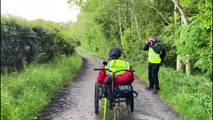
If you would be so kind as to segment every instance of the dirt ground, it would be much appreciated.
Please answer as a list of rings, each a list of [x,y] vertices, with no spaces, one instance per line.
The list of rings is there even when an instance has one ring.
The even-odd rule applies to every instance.
[[[101,115],[96,115],[94,112],[94,96],[95,82],[97,77],[98,71],[93,71],[93,68],[100,68],[103,60],[93,56],[87,55],[81,55],[83,58],[83,63],[82,70],[78,74],[75,79],[76,80],[71,81],[69,85],[65,86],[45,109],[37,120],[100,120],[102,119]],[[182,120],[182,117],[172,110],[172,108],[163,102],[158,95],[152,93],[152,92],[145,89],[146,85],[136,77],[134,83],[133,81],[133,86],[134,90],[138,92],[139,96],[135,100],[135,106],[133,116],[131,117],[124,115],[124,120]],[[109,120],[113,120],[113,113],[109,111]]]

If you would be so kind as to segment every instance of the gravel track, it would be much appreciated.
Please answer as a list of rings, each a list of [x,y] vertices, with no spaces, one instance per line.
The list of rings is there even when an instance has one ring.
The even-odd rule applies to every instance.
[[[101,116],[94,113],[94,103],[93,105],[95,83],[98,71],[93,71],[93,68],[100,68],[102,61],[101,59],[93,56],[81,54],[83,60],[83,64],[82,68],[77,75],[76,78],[63,88],[49,104],[44,110],[37,120],[101,120]],[[127,117],[129,116],[124,115],[124,120],[182,120],[182,117],[172,110],[172,108],[167,105],[162,101],[158,95],[152,93],[152,91],[148,91],[144,88],[146,87],[145,83],[141,81],[136,77],[134,78],[137,79],[133,82],[133,86],[134,90],[138,92],[139,96],[135,100],[135,109],[132,117]],[[108,113],[112,115],[109,119],[112,120],[113,118],[113,113]]]

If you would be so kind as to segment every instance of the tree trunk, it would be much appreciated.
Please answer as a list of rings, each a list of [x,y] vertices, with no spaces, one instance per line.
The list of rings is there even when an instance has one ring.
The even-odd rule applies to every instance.
[[[132,8],[125,4],[122,4],[125,6],[130,10],[132,15],[133,15],[135,21],[137,32],[137,33],[139,40],[141,40],[140,33],[138,26],[138,23],[137,18],[133,10],[135,9],[133,8]],[[132,0],[131,2],[133,2]],[[131,17],[132,17],[132,16],[131,15]]]
[[[188,19],[188,18],[185,13],[182,9],[182,8],[179,4],[179,0],[173,0],[173,1],[175,5],[178,9],[181,15],[181,21],[182,21],[184,25],[188,25],[189,24]]]
[[[191,74],[191,63],[188,57],[185,62],[185,66],[186,74],[189,75]]]
[[[176,70],[179,71],[183,71],[183,65],[180,60],[180,55],[178,53],[177,57],[176,66]]]
[[[133,15],[135,22],[138,36],[139,40],[141,40],[140,34],[138,26],[137,18],[136,15],[135,15],[133,10],[129,7],[130,10]]]
[[[120,36],[121,48],[122,54],[123,52],[123,57],[125,57],[124,50],[123,37],[122,39],[123,34],[122,29],[121,16],[121,11],[120,7],[121,7],[118,3],[119,11],[119,30]]]
[[[183,65],[180,59],[181,58],[180,54],[177,54],[176,65],[176,70],[179,71],[183,71]],[[177,18],[177,11],[176,13],[177,9],[177,7],[178,6],[174,5],[174,20],[175,30],[175,34],[176,36],[176,32]]]
[[[181,15],[181,21],[183,24],[183,25],[187,26],[189,24],[188,17],[187,18],[186,14],[182,9],[182,8],[179,3],[179,0],[172,0],[174,3],[175,7],[177,7]],[[190,75],[191,73],[191,64],[189,56],[187,59],[186,57],[185,64],[185,70],[187,75]],[[178,58],[181,56],[177,56],[177,63],[178,63],[180,62]],[[180,67],[181,66],[177,66],[177,71]],[[175,13],[177,12],[175,11],[174,11]],[[178,65],[180,64],[178,64],[176,64]]]

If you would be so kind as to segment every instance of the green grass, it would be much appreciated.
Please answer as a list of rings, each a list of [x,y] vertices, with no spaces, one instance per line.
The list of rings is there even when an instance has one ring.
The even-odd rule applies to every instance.
[[[35,120],[43,108],[47,105],[51,98],[59,91],[62,86],[66,84],[75,77],[76,73],[80,68],[82,61],[78,55],[75,55],[71,57],[60,56],[62,57],[57,58],[47,64],[38,65],[34,65],[27,67],[24,72],[18,73],[13,73],[1,75],[1,120]]]
[[[212,82],[209,78],[204,75],[200,75],[188,76],[186,74],[178,72],[176,70],[162,66],[161,68],[160,66],[159,77],[159,81],[161,90],[159,94],[159,95],[163,101],[169,105],[177,112],[186,120],[212,120]],[[140,79],[144,81],[148,84],[148,67],[147,63],[143,63],[140,61],[130,61],[128,60],[131,64],[136,72],[135,73]],[[87,51],[86,53],[89,54],[98,56],[102,58],[107,58],[106,56],[107,54],[103,55],[99,55],[99,53],[92,53]],[[84,50],[81,51],[84,52]]]
[[[108,52],[110,51],[96,52],[91,52],[90,50],[80,47],[76,48],[81,52],[87,54],[88,54],[99,57],[105,59],[109,58],[108,57]],[[96,61],[95,58],[94,60]]]
[[[159,95],[163,101],[170,105],[171,106],[178,112],[182,115],[184,119],[189,120],[212,120],[212,81],[208,78],[204,76],[198,76],[200,75],[192,76],[188,76],[183,73],[178,72],[171,68],[167,68],[162,66],[161,68],[160,66],[159,77],[159,81],[161,90]],[[147,64],[142,64],[138,62],[131,62],[133,66],[136,71],[136,75],[140,77],[140,79],[145,81],[148,86],[148,77],[147,72],[148,68]]]

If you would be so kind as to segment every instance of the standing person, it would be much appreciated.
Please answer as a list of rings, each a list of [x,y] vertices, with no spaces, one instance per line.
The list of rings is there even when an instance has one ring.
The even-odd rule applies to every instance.
[[[149,90],[154,90],[153,94],[158,94],[159,89],[160,91],[158,76],[158,72],[161,64],[166,54],[166,52],[163,46],[160,42],[161,41],[155,40],[157,39],[152,36],[148,38],[150,39],[146,42],[146,43],[143,49],[143,50],[148,51],[148,75],[149,83],[149,87],[145,88]]]

